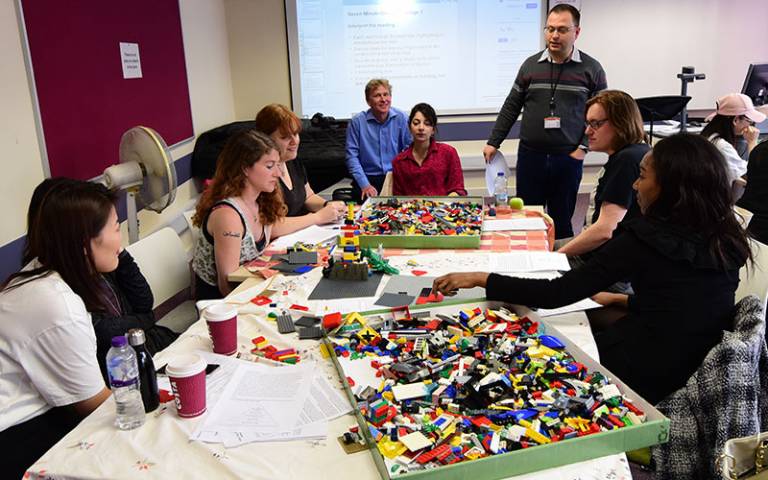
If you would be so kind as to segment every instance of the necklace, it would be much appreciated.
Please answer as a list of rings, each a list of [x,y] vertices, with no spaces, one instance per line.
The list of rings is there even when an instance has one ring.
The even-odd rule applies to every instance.
[[[238,197],[239,201],[243,205],[244,209],[252,218],[254,222],[258,222],[259,218],[258,213],[258,205],[254,200],[252,208],[250,203],[246,202],[242,197]]]
[[[109,281],[102,275],[102,279],[108,290],[104,296],[104,298],[108,304],[111,309],[113,314],[117,316],[122,314],[122,308],[121,303],[119,297],[115,291],[112,287]]]

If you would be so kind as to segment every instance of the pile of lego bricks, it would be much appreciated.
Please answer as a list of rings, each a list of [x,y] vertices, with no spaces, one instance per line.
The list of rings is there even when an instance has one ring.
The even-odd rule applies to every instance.
[[[539,332],[539,324],[503,309],[495,310],[463,309],[453,316],[426,313],[394,312],[392,320],[374,317],[367,320],[356,314],[349,314],[333,339],[335,354],[355,361],[368,362],[381,380],[379,387],[357,385],[348,377],[359,408],[390,472],[400,474],[570,439],[641,423],[646,419],[644,413],[623,396],[618,387],[597,371],[590,372],[567,352],[559,338]]]
[[[358,222],[361,234],[366,235],[480,235],[482,228],[483,212],[481,203],[465,202],[449,202],[436,200],[416,199],[406,200],[390,199],[379,203],[373,203],[362,212]]]

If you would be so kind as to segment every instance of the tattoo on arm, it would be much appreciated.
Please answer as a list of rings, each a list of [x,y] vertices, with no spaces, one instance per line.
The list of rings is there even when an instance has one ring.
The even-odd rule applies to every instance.
[[[223,236],[227,237],[231,237],[240,238],[241,236],[240,232],[226,231],[224,233],[223,231]]]

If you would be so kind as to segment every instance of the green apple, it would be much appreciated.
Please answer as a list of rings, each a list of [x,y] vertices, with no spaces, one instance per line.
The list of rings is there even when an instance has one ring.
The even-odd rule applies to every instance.
[[[509,199],[509,207],[515,210],[519,210],[523,209],[524,205],[524,203],[522,199],[518,197],[513,197]]]

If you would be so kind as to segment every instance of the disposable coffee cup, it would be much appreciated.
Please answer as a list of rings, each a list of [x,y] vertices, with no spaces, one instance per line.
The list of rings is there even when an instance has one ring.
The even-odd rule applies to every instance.
[[[213,352],[218,354],[227,355],[234,355],[237,351],[237,309],[225,303],[217,303],[208,307],[204,310],[203,315],[206,320],[210,336],[213,343]]]
[[[184,354],[176,356],[170,360],[166,367],[166,374],[168,375],[174,396],[179,417],[189,418],[197,417],[206,411],[206,381],[205,372],[207,364],[198,354]]]

